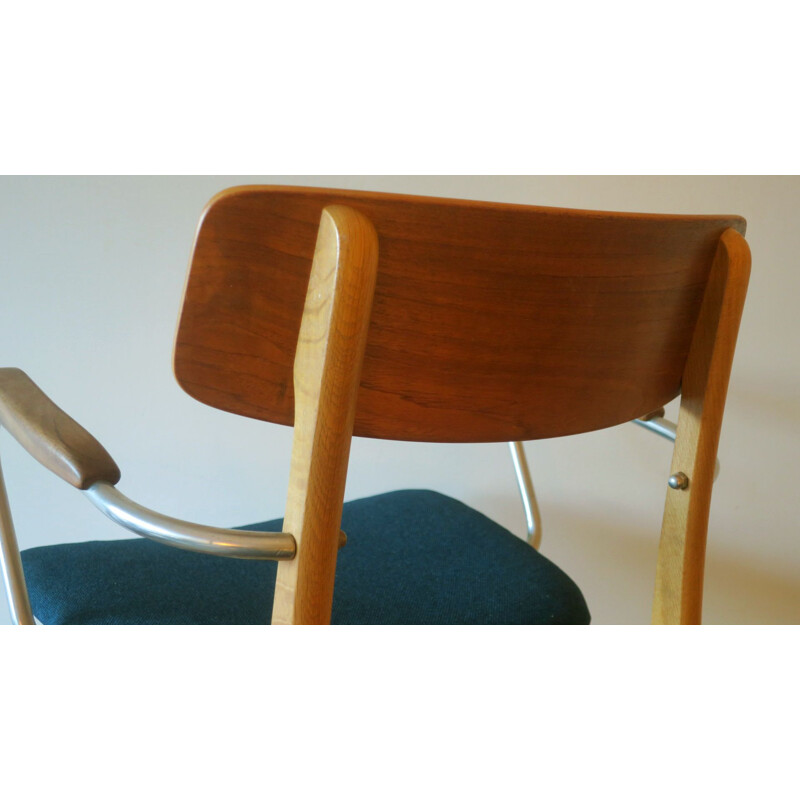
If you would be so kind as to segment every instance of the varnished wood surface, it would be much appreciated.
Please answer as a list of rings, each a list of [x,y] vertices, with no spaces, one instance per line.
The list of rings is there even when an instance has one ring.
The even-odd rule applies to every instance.
[[[8,430],[33,457],[58,476],[79,489],[85,489],[99,481],[115,484],[120,480],[120,470],[103,446],[87,431],[52,402],[23,371],[15,368],[1,368],[0,373],[0,425]]]
[[[293,533],[298,547],[295,559],[278,564],[272,620],[273,624],[321,624],[330,622],[339,532],[356,400],[374,291],[378,249],[376,232],[366,217],[346,207],[330,206],[323,211],[299,334],[294,370],[295,424],[284,531]]]
[[[246,187],[223,192],[208,205],[198,232],[175,348],[175,373],[182,387],[201,402],[239,414],[289,425],[293,420],[292,366],[320,216],[325,205],[345,205],[362,213],[377,228],[380,262],[354,427],[356,435],[427,441],[525,440],[594,430],[636,418],[676,397],[716,246],[727,227],[744,233],[745,221],[736,216],[700,217],[589,212],[371,193],[287,187]]]
[[[660,542],[652,622],[667,624],[697,624],[701,622],[705,552],[711,498],[718,445],[730,373],[750,272],[751,259],[748,244],[738,232],[729,229],[721,238],[688,359],[683,384],[671,474],[682,472],[690,479],[686,490],[668,489]]]

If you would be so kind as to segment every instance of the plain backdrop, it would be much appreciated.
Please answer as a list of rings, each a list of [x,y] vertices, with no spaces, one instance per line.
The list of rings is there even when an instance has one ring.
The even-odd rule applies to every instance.
[[[103,177],[1,177],[0,182],[0,366],[18,366],[103,443],[122,467],[121,489],[133,499],[165,513],[208,524],[234,525],[283,515],[291,432],[287,429],[236,417],[203,406],[181,392],[171,373],[171,348],[195,226],[205,202],[223,187],[251,183],[300,184],[606,210],[679,213],[734,213],[746,216],[754,266],[733,371],[720,449],[721,473],[714,490],[707,557],[704,622],[709,623],[800,623],[800,547],[798,543],[797,454],[800,450],[800,324],[798,320],[800,179],[795,177],[633,176],[325,176]],[[596,623],[648,623],[659,532],[671,452],[668,442],[628,424],[583,436],[528,443],[527,450],[543,517],[543,551],[582,586]],[[347,499],[403,487],[428,487],[452,494],[523,536],[524,521],[506,445],[426,445],[356,440],[352,450]],[[125,536],[68,486],[36,464],[6,433],[1,433],[0,454],[21,547]],[[10,622],[6,608],[0,603],[0,622]],[[678,418],[674,402],[667,416]]]

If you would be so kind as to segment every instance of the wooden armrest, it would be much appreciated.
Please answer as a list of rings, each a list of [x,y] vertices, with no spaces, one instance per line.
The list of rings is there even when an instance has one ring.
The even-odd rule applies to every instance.
[[[119,468],[103,446],[87,431],[52,402],[24,372],[16,368],[0,368],[0,425],[6,428],[23,447],[45,467],[78,489],[84,490],[98,482],[116,484],[121,476]]]
[[[138,534],[184,549],[242,558],[292,559],[296,550],[294,537],[289,533],[261,533],[204,526],[165,516],[133,502],[112,487],[120,480],[121,474],[118,466],[99,442],[48,398],[24,372],[15,368],[0,368],[0,426],[7,428],[23,447],[43,465],[76,488],[87,491],[86,496],[111,519]],[[340,530],[338,543],[339,549],[346,544],[346,535]]]

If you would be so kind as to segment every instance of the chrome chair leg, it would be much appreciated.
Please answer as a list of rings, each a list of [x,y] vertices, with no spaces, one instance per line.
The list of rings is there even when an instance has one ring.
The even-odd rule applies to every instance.
[[[0,565],[2,569],[4,584],[8,599],[11,614],[14,624],[35,625],[22,567],[21,559],[2,473],[0,466]]]
[[[522,442],[517,441],[508,443],[523,506],[527,528],[527,540],[529,544],[538,550],[541,544],[542,536],[542,525],[540,513],[535,494],[526,456]]]

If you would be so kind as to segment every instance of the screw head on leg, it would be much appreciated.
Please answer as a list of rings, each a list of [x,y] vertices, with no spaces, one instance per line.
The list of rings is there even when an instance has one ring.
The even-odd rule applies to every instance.
[[[684,472],[677,472],[669,477],[668,483],[671,488],[678,490],[684,490],[688,488],[689,484],[689,478]]]

